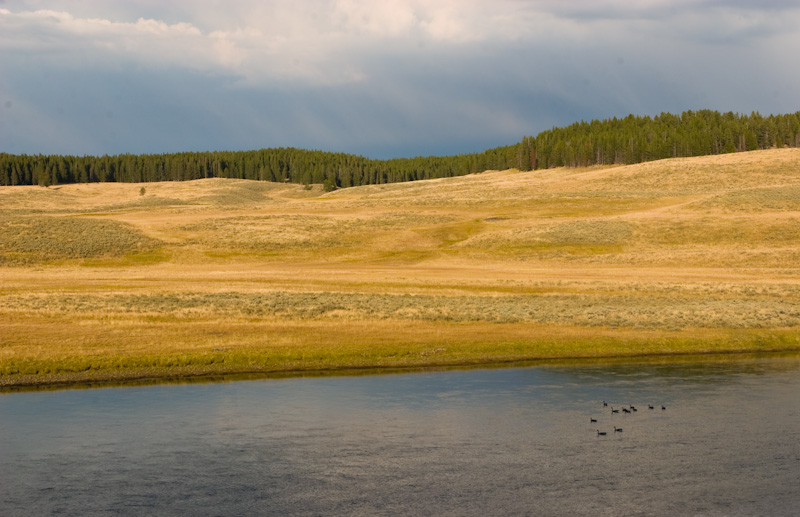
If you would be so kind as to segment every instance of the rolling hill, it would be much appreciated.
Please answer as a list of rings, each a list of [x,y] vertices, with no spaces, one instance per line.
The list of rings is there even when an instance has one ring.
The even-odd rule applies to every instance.
[[[0,187],[0,383],[7,385],[226,373],[465,364],[570,357],[611,357],[736,351],[797,350],[800,338],[800,148],[787,148],[701,157],[670,159],[623,166],[492,171],[452,178],[356,187],[327,192],[321,187],[217,178],[181,182],[73,184],[47,187]]]

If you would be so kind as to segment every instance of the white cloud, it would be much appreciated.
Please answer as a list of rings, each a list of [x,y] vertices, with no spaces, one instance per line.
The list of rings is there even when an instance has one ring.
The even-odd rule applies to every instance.
[[[417,6],[412,2],[404,0],[388,0],[380,2],[366,2],[355,0],[335,0],[333,4],[331,20],[333,30],[341,31],[356,35],[367,34],[390,38],[404,35],[412,31],[419,22],[417,12]]]
[[[356,0],[337,0],[332,2],[294,3],[275,2],[266,4],[250,3],[236,4],[222,16],[217,27],[210,24],[207,14],[198,21],[185,19],[171,24],[159,19],[141,17],[131,21],[75,15],[69,12],[51,9],[13,12],[7,9],[0,11],[0,51],[11,52],[24,50],[40,54],[30,56],[44,59],[56,52],[63,67],[71,64],[65,56],[73,55],[76,63],[130,60],[143,64],[183,67],[237,75],[250,83],[268,80],[304,80],[320,85],[362,80],[368,75],[363,61],[383,52],[396,56],[400,53],[416,53],[422,45],[428,50],[441,44],[455,50],[460,45],[489,40],[506,40],[522,35],[523,19],[510,19],[493,4],[475,1],[392,0],[385,2],[367,2]]]
[[[0,13],[0,48],[4,52],[25,51],[32,58],[46,60],[56,57],[56,62],[68,66],[84,66],[86,62],[106,57],[116,59],[124,55],[138,61],[168,65],[178,62],[190,67],[202,67],[206,56],[198,44],[203,37],[200,31],[188,22],[169,25],[161,21],[141,18],[134,22],[118,22],[96,18],[78,18],[66,12],[43,10],[31,12],[12,13],[6,10]]]

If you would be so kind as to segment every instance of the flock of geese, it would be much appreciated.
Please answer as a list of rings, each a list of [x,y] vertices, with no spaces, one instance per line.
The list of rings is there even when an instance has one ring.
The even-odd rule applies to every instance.
[[[616,409],[612,406],[609,406],[607,402],[603,400],[603,407],[609,407],[612,415],[622,412],[626,414],[631,414],[639,410],[633,405],[629,405],[628,407],[621,407],[620,409]],[[601,431],[597,428],[597,436],[605,436],[609,433],[606,431]],[[613,426],[615,434],[623,432],[623,428],[619,428],[615,426]],[[651,405],[653,404],[648,404],[647,406],[649,410],[655,410],[656,406]],[[595,418],[590,417],[590,423],[596,423],[599,421]],[[663,412],[667,409],[665,405],[661,405],[660,408]]]

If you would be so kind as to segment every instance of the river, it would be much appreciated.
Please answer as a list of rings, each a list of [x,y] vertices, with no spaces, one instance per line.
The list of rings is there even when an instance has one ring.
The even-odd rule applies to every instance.
[[[664,363],[549,366],[442,371],[365,376],[301,378],[6,393],[0,394],[0,515],[549,515],[798,515],[800,511],[800,356]]]

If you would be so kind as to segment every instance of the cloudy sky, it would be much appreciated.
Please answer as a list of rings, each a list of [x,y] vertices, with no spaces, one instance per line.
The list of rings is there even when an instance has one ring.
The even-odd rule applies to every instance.
[[[703,109],[740,112],[787,113],[800,110],[800,65],[800,1],[639,0],[0,0],[0,152],[35,154],[117,154],[294,147],[361,154],[373,158],[465,153],[518,142],[522,137],[580,120]]]

